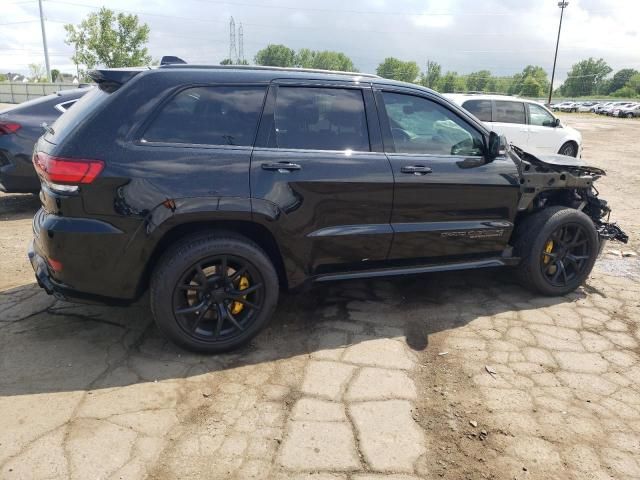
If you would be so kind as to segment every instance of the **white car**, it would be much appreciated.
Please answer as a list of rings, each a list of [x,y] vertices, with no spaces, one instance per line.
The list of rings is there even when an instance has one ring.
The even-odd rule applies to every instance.
[[[626,107],[621,108],[619,111],[617,116],[622,117],[632,118],[633,117],[640,117],[640,103],[636,103]]]
[[[593,109],[596,104],[596,102],[582,102],[578,104],[577,105],[577,111],[582,113],[587,112],[593,111]]]
[[[582,151],[582,134],[575,129],[565,125],[542,104],[529,100],[503,95],[465,94],[445,94],[445,96],[464,108],[486,124],[488,128],[506,136],[508,141],[525,151],[535,154],[561,154],[576,157],[580,156]]]
[[[621,105],[612,110],[612,116],[621,117],[633,117],[635,112],[637,116],[637,108],[640,104],[636,103],[629,103],[627,104]]]

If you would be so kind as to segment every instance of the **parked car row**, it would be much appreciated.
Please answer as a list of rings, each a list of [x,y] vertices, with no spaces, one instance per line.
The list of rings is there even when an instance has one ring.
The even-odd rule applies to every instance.
[[[557,104],[553,104],[550,106],[551,110],[555,112],[559,111],[564,112],[570,112],[574,113],[579,112],[592,112],[594,107],[597,105],[597,102],[574,102],[566,101]]]
[[[607,102],[595,110],[594,113],[610,116],[630,118],[640,116],[640,102]]]
[[[574,102],[567,101],[550,105],[551,110],[555,112],[561,111],[562,112],[581,113],[588,112],[610,116],[631,118],[640,116],[640,102],[621,101],[603,102],[588,101],[580,102]]]

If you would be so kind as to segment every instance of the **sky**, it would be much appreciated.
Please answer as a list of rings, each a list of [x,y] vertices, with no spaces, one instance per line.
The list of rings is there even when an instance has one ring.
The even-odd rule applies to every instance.
[[[539,65],[551,72],[560,11],[555,0],[296,0],[42,0],[52,68],[71,73],[76,69],[71,61],[72,47],[65,44],[64,23],[77,24],[87,15],[105,5],[114,10],[138,14],[140,21],[148,24],[151,30],[148,49],[155,60],[165,55],[176,55],[191,63],[218,63],[229,55],[229,18],[233,16],[237,25],[243,24],[245,58],[251,62],[256,52],[270,43],[282,43],[294,49],[338,50],[348,55],[361,72],[373,72],[385,57],[394,56],[403,60],[414,60],[424,69],[425,61],[430,60],[441,63],[443,72],[451,70],[463,73],[486,69],[499,76],[508,76],[520,71],[528,64]],[[588,57],[604,58],[613,69],[640,68],[640,0],[571,0],[565,10],[556,73],[556,85],[565,78],[573,63]],[[44,63],[44,58],[37,0],[0,0],[0,72],[27,72],[29,63]]]

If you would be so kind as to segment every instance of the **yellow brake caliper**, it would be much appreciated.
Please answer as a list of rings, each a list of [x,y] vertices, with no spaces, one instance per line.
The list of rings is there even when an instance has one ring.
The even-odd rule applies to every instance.
[[[545,253],[549,254],[552,252],[554,244],[552,240],[549,240],[546,244],[544,250]],[[549,255],[543,255],[543,262],[544,264],[548,264],[551,258]]]
[[[240,302],[234,301],[232,305],[231,312],[232,316],[238,314],[244,309],[244,305]],[[250,284],[249,283],[249,279],[245,276],[241,276],[238,285],[238,290],[244,290],[248,288]],[[242,298],[246,299],[246,296]]]
[[[551,253],[553,250],[553,240],[549,240],[544,247],[544,252],[547,253]],[[548,255],[542,255],[542,263],[547,264],[551,261],[551,257]],[[554,274],[556,270],[556,266],[552,266],[550,267],[549,268],[549,272],[552,276]]]

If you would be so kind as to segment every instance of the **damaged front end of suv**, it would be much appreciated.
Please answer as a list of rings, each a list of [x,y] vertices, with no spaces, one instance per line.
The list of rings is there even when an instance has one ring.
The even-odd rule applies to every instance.
[[[616,223],[608,222],[611,210],[606,201],[600,198],[594,182],[606,174],[605,170],[585,165],[581,159],[562,155],[532,155],[512,145],[511,149],[519,158],[521,194],[517,212],[527,213],[534,212],[555,205],[567,206],[583,212],[593,221],[601,241],[612,240],[627,243],[629,238]]]

